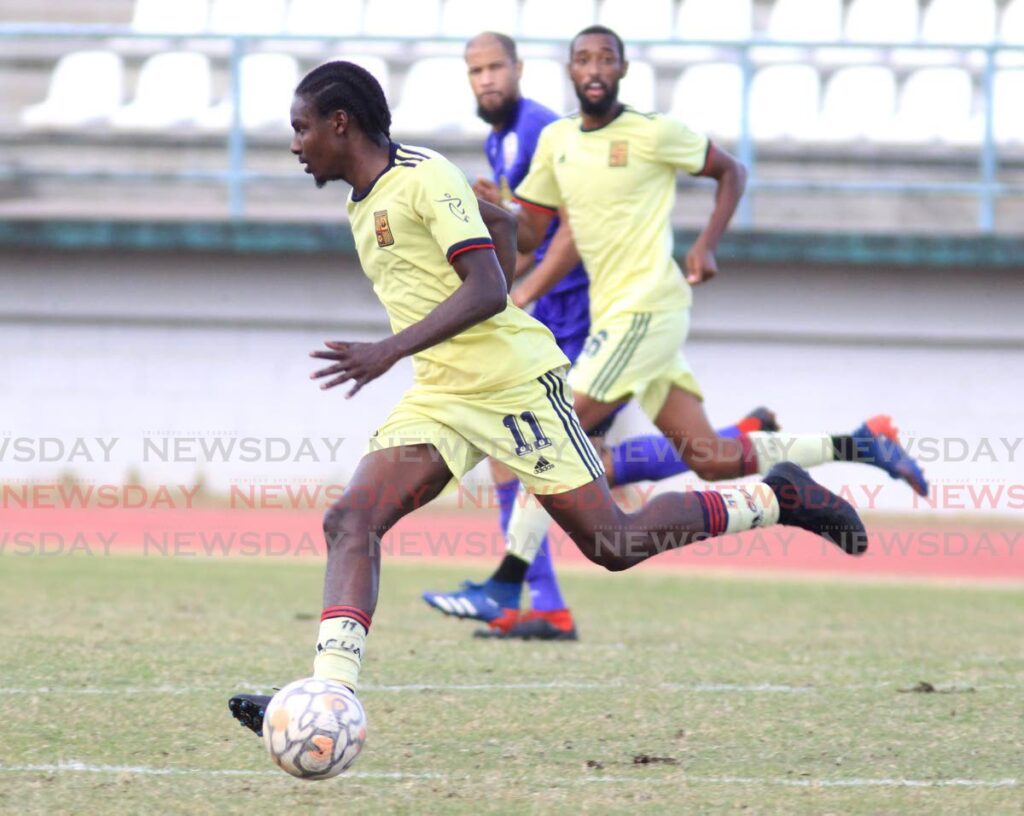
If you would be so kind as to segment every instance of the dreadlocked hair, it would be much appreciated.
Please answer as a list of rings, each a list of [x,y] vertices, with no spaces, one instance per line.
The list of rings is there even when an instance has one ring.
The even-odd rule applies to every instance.
[[[348,61],[332,61],[319,66],[306,75],[299,84],[295,93],[311,101],[322,117],[336,110],[343,109],[358,122],[360,127],[367,136],[376,141],[390,139],[391,114],[382,88],[374,76],[362,67]]]

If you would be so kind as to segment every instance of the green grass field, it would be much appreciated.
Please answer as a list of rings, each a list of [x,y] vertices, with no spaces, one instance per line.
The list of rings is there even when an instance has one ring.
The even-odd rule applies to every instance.
[[[1024,805],[1024,600],[1019,590],[695,576],[648,569],[617,576],[590,570],[567,573],[564,584],[578,614],[582,640],[576,644],[502,644],[471,639],[472,624],[448,621],[421,604],[420,590],[449,586],[466,571],[442,564],[386,563],[382,599],[370,638],[361,694],[370,720],[370,739],[352,774],[327,782],[303,783],[273,768],[256,738],[233,723],[225,704],[232,690],[281,684],[310,672],[322,567],[310,560],[0,557],[0,616],[4,629],[0,705],[0,813],[177,813],[513,813],[646,812],[1019,813]],[[906,692],[921,681],[935,685],[937,693]]]

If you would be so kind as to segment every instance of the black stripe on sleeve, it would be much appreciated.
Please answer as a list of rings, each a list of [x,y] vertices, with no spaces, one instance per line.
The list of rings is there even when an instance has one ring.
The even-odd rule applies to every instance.
[[[513,198],[521,204],[527,207],[553,214],[557,214],[558,208],[532,201],[517,194]]]
[[[447,260],[450,263],[456,255],[467,250],[472,249],[494,248],[494,244],[490,236],[486,237],[473,238],[458,242],[449,247],[446,253]]]
[[[709,138],[706,149],[704,160],[702,167],[699,171],[692,174],[694,176],[703,176],[707,173],[712,155],[714,151],[714,145]]]

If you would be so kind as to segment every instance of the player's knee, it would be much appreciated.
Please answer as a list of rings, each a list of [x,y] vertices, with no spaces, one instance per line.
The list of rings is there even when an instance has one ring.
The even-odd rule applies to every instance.
[[[599,534],[592,536],[588,536],[584,540],[576,539],[576,543],[585,556],[593,563],[611,572],[617,572],[625,570],[632,566],[635,562],[624,556],[614,538]]]
[[[633,566],[635,562],[627,560],[617,556],[606,556],[598,564],[609,572],[617,572],[624,571]]]
[[[682,446],[681,451],[683,458],[697,477],[705,481],[715,481],[734,478],[743,475],[742,456],[742,448],[736,440],[716,436],[690,439],[678,438],[673,441]]]
[[[354,545],[359,546],[366,540],[371,528],[371,518],[365,509],[355,507],[343,498],[329,507],[323,517],[323,530],[328,550],[336,550]]]
[[[610,572],[618,572],[626,570],[633,566],[633,562],[613,554],[601,554],[596,557],[591,559],[594,563]]]

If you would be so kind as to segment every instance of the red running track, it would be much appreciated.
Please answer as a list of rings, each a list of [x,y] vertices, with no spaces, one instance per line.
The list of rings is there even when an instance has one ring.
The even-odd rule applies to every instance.
[[[866,555],[854,559],[808,533],[783,527],[726,536],[663,553],[639,569],[757,571],[1024,582],[1024,528],[965,526],[943,520],[934,525],[874,526],[869,521],[870,545]],[[9,508],[0,515],[0,554],[101,555],[120,553],[162,557],[324,557],[319,511],[290,511],[110,509],[88,508],[34,510]],[[495,562],[505,550],[495,513],[424,510],[406,518],[380,542],[386,558],[473,559]],[[550,540],[557,563],[581,565],[587,561],[556,527]]]

